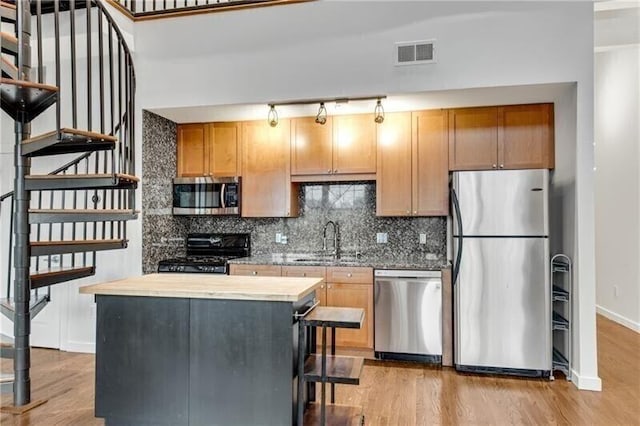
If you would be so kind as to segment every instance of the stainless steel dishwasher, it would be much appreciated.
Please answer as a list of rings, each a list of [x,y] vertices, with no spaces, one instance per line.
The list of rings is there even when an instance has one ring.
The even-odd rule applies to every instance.
[[[408,270],[375,270],[374,295],[374,314],[375,330],[374,341],[375,357],[382,359],[391,359],[410,360],[435,363],[441,363],[442,353],[442,280],[440,271]]]

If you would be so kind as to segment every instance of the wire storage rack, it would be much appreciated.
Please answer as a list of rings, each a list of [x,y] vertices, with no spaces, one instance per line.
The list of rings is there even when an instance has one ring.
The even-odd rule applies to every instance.
[[[551,291],[552,295],[552,338],[553,342],[552,349],[552,370],[550,378],[554,380],[553,371],[559,371],[563,372],[567,380],[571,380],[572,338],[572,298],[573,290],[572,261],[566,254],[557,254],[552,257],[550,270],[551,277],[550,282],[552,287]]]

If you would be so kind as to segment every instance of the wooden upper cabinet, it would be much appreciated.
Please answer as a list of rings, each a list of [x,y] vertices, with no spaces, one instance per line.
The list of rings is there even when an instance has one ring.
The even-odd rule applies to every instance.
[[[209,173],[214,176],[225,177],[230,177],[241,176],[241,123],[237,122],[222,122],[209,124]]]
[[[498,128],[498,160],[499,168],[510,169],[545,168],[554,169],[554,113],[553,104],[533,104],[531,105],[520,105],[499,107],[498,114],[499,119]]]
[[[291,148],[291,174],[296,175],[312,175],[331,174],[333,169],[332,148],[332,117],[327,117],[327,121],[323,126],[315,122],[315,117],[305,117],[301,118],[292,119],[291,124],[292,145]]]
[[[484,170],[497,168],[498,160],[498,139],[497,135],[498,117],[498,107],[481,107],[479,108],[466,108],[449,110],[449,170]]]
[[[207,136],[208,126],[204,124],[180,124],[177,129],[177,175],[186,177],[193,176],[204,176],[207,171],[208,165],[208,147]]]
[[[333,116],[333,173],[343,174],[354,173],[376,173],[376,149],[377,129],[373,114],[359,114],[355,115]]]
[[[376,182],[376,215],[381,216],[406,216],[411,215],[412,209],[412,146],[411,123],[411,112],[404,113],[387,113],[384,122],[378,125],[377,163]]]
[[[378,132],[377,209],[377,216],[446,216],[448,212],[448,116],[446,110],[427,111],[387,114],[384,122],[379,127]]]
[[[448,180],[449,172],[448,167],[449,163],[448,156],[448,115],[446,110],[418,111],[412,114],[413,121],[412,126],[413,157],[412,172],[412,210],[414,215],[425,216],[446,216],[449,212],[449,184]]]
[[[270,127],[265,120],[244,122],[242,126],[243,177],[242,184],[242,217],[293,217],[298,215],[297,202],[297,187],[293,187],[290,180],[290,120],[281,119],[276,127]]]

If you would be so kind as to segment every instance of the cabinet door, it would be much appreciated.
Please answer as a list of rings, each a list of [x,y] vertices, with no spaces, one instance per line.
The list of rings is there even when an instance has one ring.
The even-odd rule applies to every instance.
[[[365,315],[363,325],[361,329],[336,329],[336,346],[345,347],[373,349],[373,285],[369,284],[349,284],[327,283],[327,298],[326,302],[328,306],[361,308],[365,310]]]
[[[207,125],[203,124],[184,124],[178,126],[177,133],[177,172],[178,176],[205,176],[208,172],[208,166]]]
[[[413,197],[412,214],[423,216],[448,216],[449,206],[448,159],[448,126],[447,111],[443,110],[413,112],[413,141],[412,191]]]
[[[497,168],[497,130],[498,118],[497,107],[484,107],[480,108],[469,108],[449,110],[449,170],[488,170]]]
[[[290,177],[290,121],[282,119],[276,127],[270,127],[266,120],[262,120],[243,123],[242,130],[243,148],[242,217],[288,217],[297,216],[297,191],[293,192]]]
[[[378,125],[377,164],[376,181],[376,216],[411,216],[412,202],[412,191],[411,187],[412,175],[412,165],[411,112],[405,113],[393,113],[387,114],[383,123]]]
[[[535,104],[533,105],[520,105],[500,107],[498,113],[498,156],[499,168],[512,169],[554,168],[554,145],[553,141],[554,129],[553,104]]]
[[[376,141],[377,131],[373,113],[355,115],[337,116],[333,117],[333,173],[343,174],[350,173],[376,173]]]
[[[315,122],[315,117],[293,118],[291,125],[292,140],[291,155],[291,175],[309,175],[332,174],[332,117],[327,117],[327,121],[323,126]]]
[[[209,171],[213,176],[227,177],[240,176],[240,168],[241,140],[240,136],[241,124],[236,122],[221,122],[209,124]]]

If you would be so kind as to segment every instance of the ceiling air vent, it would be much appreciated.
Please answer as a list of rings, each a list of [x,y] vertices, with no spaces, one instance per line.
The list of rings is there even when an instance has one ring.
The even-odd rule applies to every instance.
[[[401,42],[395,44],[395,65],[406,65],[432,63],[436,62],[435,57],[435,40],[423,40],[425,41]]]

